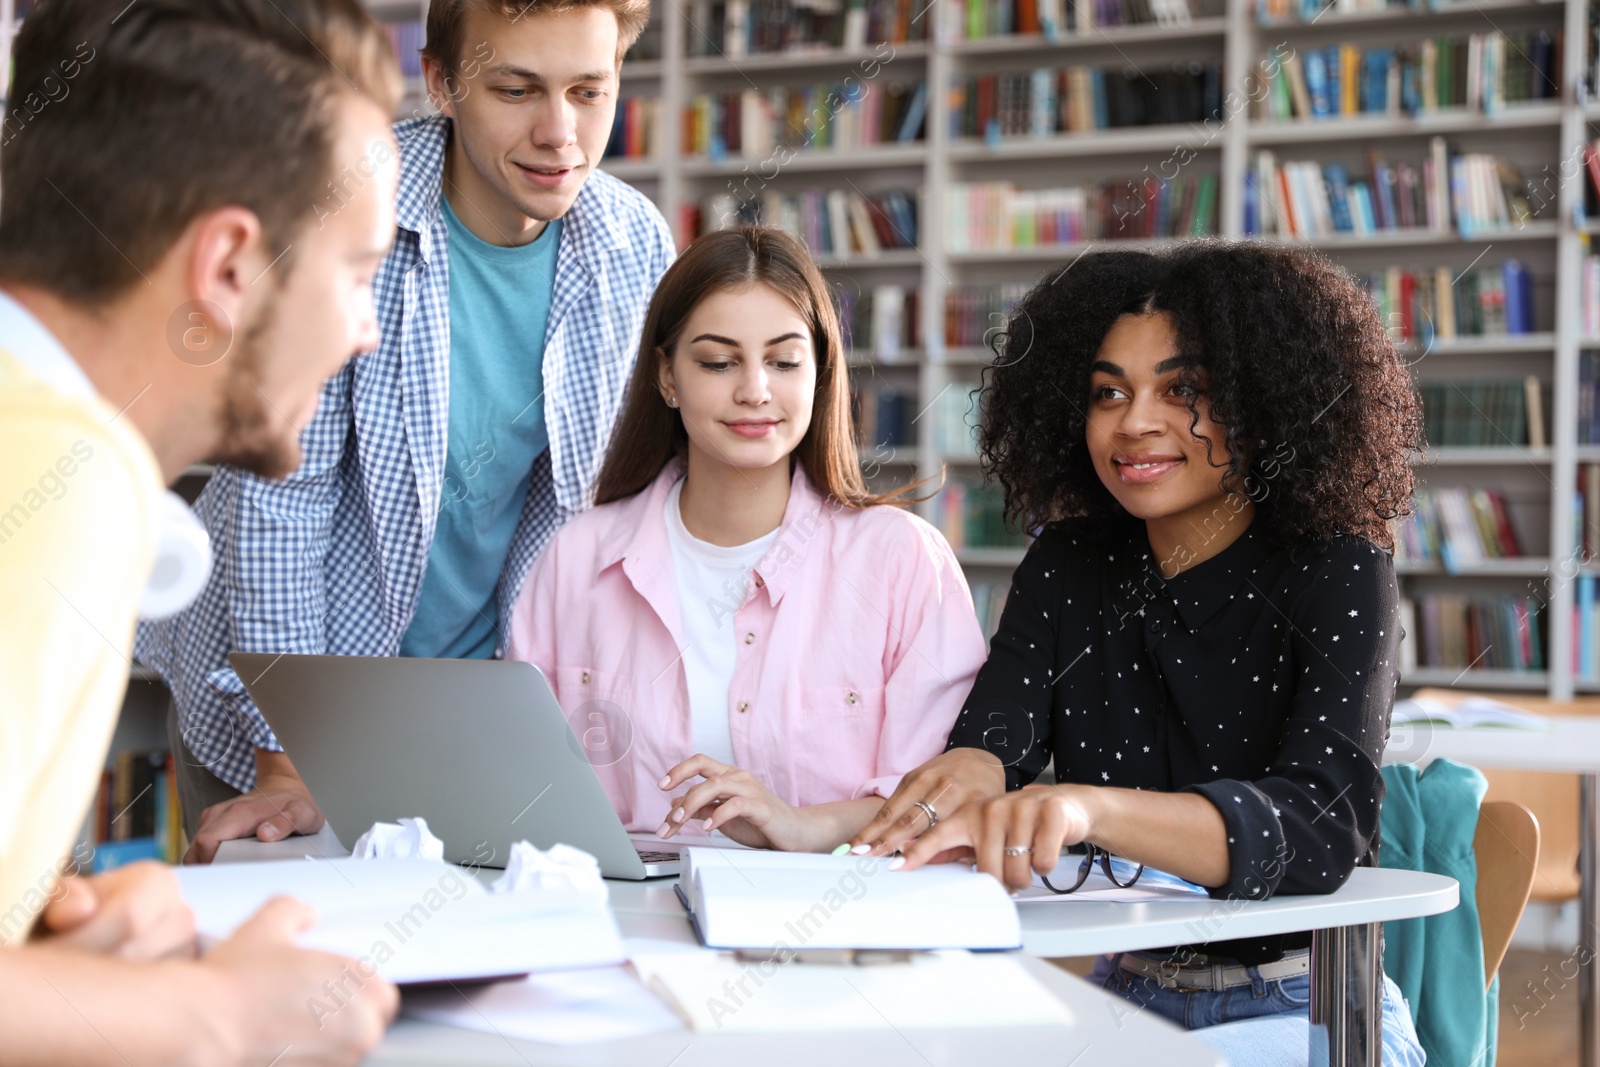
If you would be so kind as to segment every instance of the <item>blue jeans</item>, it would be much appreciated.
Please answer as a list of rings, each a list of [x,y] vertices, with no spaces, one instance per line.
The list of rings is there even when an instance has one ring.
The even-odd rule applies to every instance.
[[[1249,968],[1253,983],[1218,991],[1182,992],[1162,988],[1152,979],[1115,968],[1112,955],[1098,958],[1089,981],[1185,1028],[1222,1054],[1233,1067],[1301,1067],[1308,1063],[1311,1034],[1308,1016],[1309,974],[1264,981],[1256,968]],[[1383,1067],[1422,1067],[1425,1061],[1408,1008],[1395,984],[1385,975],[1382,1003]]]

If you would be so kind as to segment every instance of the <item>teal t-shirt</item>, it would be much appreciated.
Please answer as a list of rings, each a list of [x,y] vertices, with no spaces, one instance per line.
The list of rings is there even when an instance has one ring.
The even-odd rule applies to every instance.
[[[549,447],[544,411],[542,359],[562,224],[552,220],[533,243],[518,247],[491,246],[470,232],[441,196],[448,234],[450,344],[447,460],[436,533],[426,565],[418,608],[398,650],[404,656],[443,658],[490,658],[496,650],[500,620],[494,595],[528,491],[533,463]]]

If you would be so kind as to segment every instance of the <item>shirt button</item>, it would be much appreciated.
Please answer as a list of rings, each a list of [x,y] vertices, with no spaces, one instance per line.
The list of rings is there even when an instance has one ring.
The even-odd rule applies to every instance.
[[[737,710],[742,713],[748,711],[749,703],[746,701],[740,701],[737,706]]]
[[[1158,620],[1152,620],[1150,624],[1151,631],[1159,632],[1162,628],[1162,623]]]
[[[853,705],[857,703],[859,699],[857,694],[852,691],[847,694],[847,702]]]
[[[745,635],[744,642],[748,645],[753,644],[756,639],[754,633],[748,633]]]
[[[764,587],[764,581],[759,575],[755,577],[755,585],[758,587]]]
[[[590,673],[586,671],[581,675],[581,680],[583,684],[588,684],[591,679]]]

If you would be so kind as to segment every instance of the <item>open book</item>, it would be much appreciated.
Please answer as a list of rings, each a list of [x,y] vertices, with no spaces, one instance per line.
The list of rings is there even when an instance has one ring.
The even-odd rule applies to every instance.
[[[423,859],[305,859],[176,868],[184,898],[194,910],[202,941],[224,938],[272,897],[284,893],[314,907],[318,916],[317,924],[298,939],[300,946],[349,956],[397,984],[477,979],[623,963],[626,956],[616,924],[604,901],[577,893],[537,890],[492,893],[467,870],[442,861]]]
[[[702,942],[709,947],[782,951],[786,949],[1015,949],[1021,944],[1018,911],[1004,887],[996,879],[959,864],[935,864],[911,872],[887,871],[887,858],[690,848],[684,850],[678,890]]]
[[[1481,695],[1463,694],[1436,688],[1418,689],[1409,699],[1394,702],[1391,724],[1432,723],[1454,727],[1503,727],[1519,729],[1548,729],[1550,725],[1548,718]]]

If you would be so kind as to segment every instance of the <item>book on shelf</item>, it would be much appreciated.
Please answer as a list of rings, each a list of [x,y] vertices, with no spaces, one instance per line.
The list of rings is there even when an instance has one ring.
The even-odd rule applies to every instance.
[[[1519,335],[1537,332],[1532,274],[1520,260],[1510,259],[1497,266],[1482,266],[1458,273],[1452,267],[1413,270],[1396,266],[1375,272],[1355,272],[1396,341],[1424,345],[1466,337]]]
[[[1138,69],[1077,66],[952,76],[947,89],[951,139],[1019,137],[1040,138],[1079,131],[1171,124],[1198,123],[1221,116],[1222,103],[1222,65],[1214,62],[1174,63],[1164,69],[1151,65]]]
[[[393,20],[381,23],[394,48],[403,77],[411,78],[422,77],[421,51],[425,43],[425,28],[422,19]]]
[[[172,755],[164,750],[127,750],[118,751],[109,759],[84,827],[85,842],[92,847],[91,869],[97,874],[144,858],[176,863],[181,857],[181,820],[179,815]]]
[[[948,388],[935,399],[931,410],[933,447],[938,454],[947,458],[974,460],[978,457],[979,400],[971,388]]]
[[[1102,29],[1151,24],[1185,25],[1203,13],[1192,0],[941,0],[939,38],[950,43],[1016,35],[1040,35],[1053,40],[1069,35],[1087,35]]]
[[[944,297],[944,340],[947,345],[962,347],[986,346],[990,342],[991,332],[1003,328],[1011,315],[1031,289],[1032,283],[1021,282],[990,286],[954,286],[946,289]]]
[[[1484,153],[1450,154],[1443,137],[1432,137],[1428,155],[1419,161],[1389,162],[1374,145],[1366,148],[1366,173],[1355,177],[1344,163],[1336,161],[1278,161],[1272,150],[1259,150],[1246,192],[1253,186],[1266,201],[1266,210],[1246,210],[1246,232],[1313,239],[1342,234],[1364,236],[1383,231],[1456,232],[1465,237],[1521,226],[1533,217],[1520,170],[1506,158]]]
[[[762,161],[782,149],[793,152],[846,151],[897,143],[916,143],[924,138],[928,88],[926,81],[880,83],[851,80],[841,83],[823,83],[793,87],[749,88],[733,92],[699,95],[686,106],[683,118],[683,152],[688,156],[718,160],[729,156]]]
[[[1211,235],[1217,231],[1218,179],[1216,173],[1181,174],[1170,180],[1153,177],[1113,180],[1086,186],[1024,190],[1009,182],[949,183],[946,206],[947,249],[952,252],[995,251],[1064,245],[1093,240],[1141,238],[1167,238]]]
[[[657,151],[658,124],[660,112],[659,99],[641,96],[624,98],[617,104],[612,131],[604,155],[605,160],[620,159],[637,160],[655,158]]]
[[[1253,118],[1261,120],[1329,120],[1365,115],[1416,115],[1450,109],[1463,109],[1493,114],[1509,106],[1559,98],[1562,33],[1532,30],[1507,34],[1496,31],[1438,36],[1399,45],[1370,46],[1347,42],[1262,57],[1256,68],[1263,88],[1253,96]]]
[[[953,549],[1004,548],[1021,548],[1024,544],[1024,536],[1008,529],[1005,523],[1003,495],[997,486],[983,486],[974,481],[956,478],[947,481],[937,497],[937,525]]]
[[[1533,439],[1544,440],[1542,386],[1536,375],[1521,378],[1457,379],[1446,381],[1424,381],[1419,388],[1423,404],[1424,432],[1429,446],[1471,446],[1508,448],[1535,444]],[[1541,398],[1531,405],[1531,397]]]
[[[840,319],[843,345],[856,361],[868,356],[882,363],[896,363],[904,359],[906,350],[921,348],[920,312],[921,298],[919,290],[898,285],[885,284],[862,289],[849,285],[835,286],[835,299]]]
[[[1438,487],[1417,489],[1411,511],[1401,522],[1395,540],[1394,560],[1396,565],[1440,563],[1451,573],[1490,560],[1522,557],[1523,551],[1505,499],[1499,492],[1481,488]]]
[[[1569,542],[1584,561],[1594,560],[1600,553],[1600,463],[1579,463],[1577,473],[1573,501],[1571,537]]]
[[[851,189],[811,189],[794,195],[768,190],[757,197],[742,199],[730,193],[720,193],[698,203],[688,202],[682,205],[681,227],[695,235],[738,224],[775,225],[800,237],[814,256],[878,256],[884,250],[916,248],[918,237],[918,193],[901,189],[865,195]]]
[[[1489,597],[1437,594],[1412,598],[1402,597],[1401,618],[1407,634],[1404,644],[1411,645],[1411,651],[1403,654],[1402,669],[1407,669],[1408,656],[1415,655],[1413,667],[1464,670],[1544,671],[1547,658],[1543,604],[1535,597],[1509,596]]]
[[[1586,254],[1581,258],[1580,279],[1580,336],[1591,341],[1600,337],[1600,255]]]
[[[794,3],[789,0],[731,0],[724,2],[689,0],[686,19],[695,30],[688,35],[688,54],[692,57],[722,57],[732,59],[752,55],[838,50],[861,51],[872,45],[926,40],[932,17],[919,17],[927,5],[909,0],[851,0],[847,3]]]
[[[1256,0],[1255,11],[1258,22],[1268,24],[1293,19],[1314,22],[1330,10],[1337,14],[1392,10],[1422,10],[1433,5],[1422,0]]]
[[[1600,389],[1600,350],[1584,350],[1579,353],[1578,415],[1577,444],[1582,445],[1600,444],[1600,402],[1597,398],[1597,393]]]
[[[916,391],[910,388],[885,385],[869,381],[855,389],[852,396],[859,440],[864,449],[892,448],[915,445],[915,432],[910,420],[915,414]]]

